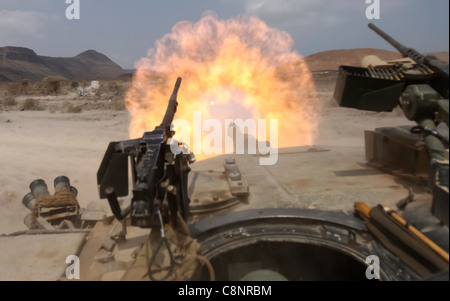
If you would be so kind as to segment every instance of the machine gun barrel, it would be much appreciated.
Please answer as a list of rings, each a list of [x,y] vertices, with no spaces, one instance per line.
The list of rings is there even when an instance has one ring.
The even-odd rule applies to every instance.
[[[179,90],[181,83],[182,79],[179,77],[176,82],[175,87],[170,99],[166,113],[162,122],[161,125],[164,129],[170,129],[170,126],[173,121],[175,113],[176,113],[178,104],[177,99],[178,90]]]
[[[406,47],[376,26],[372,23],[369,23],[369,28],[376,32],[379,35],[391,45],[399,51],[404,57],[408,57],[412,59],[416,62],[420,64],[425,64],[426,62],[426,57],[421,54],[415,50],[411,48]]]
[[[374,23],[369,23],[369,28],[373,30],[391,45],[399,51],[404,57],[408,57],[415,61],[416,63],[425,65],[429,67],[443,78],[443,82],[447,82],[446,89],[445,93],[443,93],[444,97],[448,97],[448,91],[449,69],[449,64],[442,61],[434,57],[432,58],[423,55],[414,49],[406,47],[373,24]]]
[[[379,28],[375,25],[373,23],[369,23],[368,27],[374,31],[379,35],[391,45],[404,55],[408,49],[409,48],[405,46],[400,43]]]

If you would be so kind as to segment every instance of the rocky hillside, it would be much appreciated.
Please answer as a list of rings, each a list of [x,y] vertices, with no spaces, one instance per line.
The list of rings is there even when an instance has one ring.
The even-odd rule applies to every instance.
[[[84,80],[95,80],[114,79],[122,75],[127,77],[131,77],[135,70],[125,70],[104,55],[93,50],[89,50],[71,58],[57,58],[37,55],[33,50],[19,47],[0,47],[0,82],[9,81],[20,81],[24,79],[35,81],[51,75],[58,75],[63,76],[69,79]],[[340,65],[359,66],[362,58],[368,55],[375,55],[379,57],[383,60],[389,60],[401,58],[400,53],[385,50],[366,48],[361,48],[357,49],[349,49],[325,51],[304,57],[304,59],[312,72],[331,71],[337,72]],[[445,61],[449,61],[449,52],[438,52],[433,54]]]
[[[0,50],[0,81],[19,81],[25,79],[34,80],[41,80],[45,77],[53,75],[58,75],[63,76],[69,79],[89,80],[113,79],[126,72],[121,67],[104,55],[93,50],[86,51],[74,57],[68,58],[57,58],[37,55],[33,50],[19,47],[2,47]]]

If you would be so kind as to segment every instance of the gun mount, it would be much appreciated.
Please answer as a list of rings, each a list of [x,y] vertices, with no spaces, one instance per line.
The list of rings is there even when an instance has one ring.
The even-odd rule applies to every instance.
[[[187,178],[190,171],[189,164],[195,161],[194,155],[188,151],[186,147],[173,140],[174,132],[170,130],[177,108],[177,96],[181,83],[181,78],[178,78],[173,92],[170,98],[167,110],[162,122],[154,131],[145,133],[141,139],[137,139],[110,143],[98,172],[97,176],[99,188],[100,198],[107,198],[113,212],[118,220],[122,220],[130,213],[132,225],[147,228],[160,227],[160,220],[158,215],[162,214],[166,223],[169,210],[175,224],[178,211],[186,222],[189,215],[189,205],[190,201],[187,192]],[[133,184],[133,197],[129,206],[122,210],[116,197],[128,196],[128,158],[130,159]],[[179,153],[171,152],[178,147]]]
[[[448,225],[448,189],[449,185],[448,170],[448,139],[437,130],[439,124],[444,123],[448,126],[449,65],[433,56],[425,56],[413,49],[406,47],[371,23],[369,27],[382,37],[400,52],[407,60],[403,60],[378,64],[367,62],[365,67],[340,66],[335,93],[335,98],[340,106],[372,111],[392,111],[395,107],[400,106],[406,118],[419,124],[410,129],[410,133],[396,129],[378,129],[374,132],[366,132],[366,153],[369,160],[377,161],[383,165],[391,165],[407,170],[414,166],[420,166],[417,153],[421,152],[414,146],[419,141],[423,141],[429,154],[425,169],[429,176],[428,183],[430,188],[434,191],[433,213]],[[404,160],[407,156],[413,160]],[[380,145],[384,139],[385,146]]]

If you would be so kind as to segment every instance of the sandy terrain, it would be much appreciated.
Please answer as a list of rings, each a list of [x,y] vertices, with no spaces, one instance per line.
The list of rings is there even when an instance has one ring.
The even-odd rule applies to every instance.
[[[0,202],[2,210],[0,216],[0,233],[7,233],[23,229],[23,219],[29,212],[21,203],[23,196],[29,192],[29,185],[31,181],[41,178],[45,180],[51,193],[53,193],[53,179],[61,174],[69,177],[73,186],[79,190],[79,199],[81,206],[86,206],[89,201],[97,199],[96,173],[107,146],[110,141],[117,139],[127,139],[128,115],[126,111],[87,111],[80,114],[66,114],[56,113],[52,114],[46,111],[38,112],[0,112],[0,138],[2,142],[0,153],[0,165],[2,169],[0,176]]]
[[[71,179],[71,184],[79,190],[78,199],[82,207],[86,207],[89,202],[99,200],[96,175],[109,142],[128,139],[129,114],[123,107],[124,93],[131,82],[124,82],[118,89],[115,83],[105,85],[106,89],[97,94],[82,97],[76,93],[64,91],[53,96],[45,95],[40,85],[36,85],[35,89],[42,92],[34,94],[29,91],[12,97],[7,94],[11,92],[0,85],[0,160],[0,235],[27,229],[23,222],[26,215],[30,213],[22,204],[22,197],[29,192],[29,184],[36,179],[44,179],[49,187],[50,193],[54,193],[53,180],[58,176],[65,175]],[[412,125],[398,108],[391,113],[375,113],[337,107],[333,95],[336,78],[336,71],[316,74],[316,91],[320,101],[324,104],[318,129],[315,145],[329,150],[332,146],[352,149],[355,155],[355,162],[364,162],[364,130],[372,130],[378,127]],[[15,280],[56,280],[62,272],[63,257],[53,255],[37,237],[12,239],[7,237],[1,237],[3,245],[0,249],[0,265],[5,271],[0,274],[0,280],[11,280],[10,272],[16,269]],[[292,191],[302,197],[296,200],[306,200],[311,203],[305,204],[309,209],[324,209],[315,207],[315,202],[323,202],[305,194],[310,175],[317,172],[311,164],[303,169],[305,179],[301,180],[298,192]],[[68,236],[55,243],[64,246],[65,253],[75,254],[79,241]],[[52,265],[57,263],[51,274],[28,274],[34,267],[45,260]],[[29,97],[39,101],[42,111],[20,110]],[[407,195],[407,191],[401,187],[396,193],[395,202]],[[279,168],[273,170],[274,177],[283,178],[283,163]],[[340,170],[355,168],[355,166],[333,166]],[[81,113],[62,113],[81,107]],[[204,164],[193,165],[193,170],[201,169]],[[339,183],[353,181],[349,178],[342,178]],[[333,66],[326,65],[323,70],[334,70]],[[317,187],[311,187],[311,195],[317,192]],[[326,181],[327,177],[316,176],[317,179]],[[386,190],[392,194],[392,186],[387,186]],[[301,158],[297,163],[301,165],[305,159]],[[14,260],[21,264],[19,269]],[[292,166],[288,160],[285,166]],[[341,205],[337,204],[335,210],[339,209]],[[105,208],[109,207],[104,199]],[[34,248],[27,248],[31,243]],[[16,252],[16,248],[23,252]]]
[[[29,190],[30,181],[41,178],[46,181],[51,193],[53,192],[53,181],[56,176],[65,175],[69,177],[73,186],[79,190],[79,199],[81,206],[86,206],[90,201],[97,200],[96,174],[109,141],[128,139],[129,117],[127,111],[103,110],[90,110],[77,114],[51,113],[47,111],[18,111],[0,112],[0,137],[2,144],[0,151],[0,165],[2,169],[0,176],[0,233],[8,233],[25,229],[23,219],[29,212],[22,204],[22,198]],[[364,138],[363,130],[384,126],[410,124],[398,110],[391,113],[381,113],[365,112],[335,107],[333,103],[332,92],[327,88],[318,87],[319,96],[326,105],[320,125],[316,145],[360,146],[363,154]]]
[[[79,192],[78,199],[84,209],[90,201],[99,201],[96,174],[109,142],[128,139],[129,116],[127,110],[115,110],[108,98],[85,100],[69,95],[36,97],[47,110],[41,111],[20,111],[20,104],[25,100],[19,97],[15,110],[0,111],[0,137],[2,144],[0,151],[0,235],[27,229],[22,220],[31,212],[22,205],[22,198],[29,190],[29,182],[40,178],[46,180],[50,193],[54,193],[53,182],[56,176],[67,175]],[[267,192],[267,185],[274,185],[272,190],[284,206],[305,208],[352,211],[354,201],[363,201],[372,206],[378,204],[380,199],[389,206],[393,207],[397,201],[407,196],[409,190],[400,182],[394,182],[392,176],[374,174],[363,177],[336,177],[335,171],[360,170],[365,162],[364,155],[364,130],[372,130],[378,127],[405,125],[411,124],[398,108],[391,113],[375,113],[337,107],[333,99],[335,76],[321,77],[316,86],[317,94],[324,104],[315,145],[319,148],[333,151],[296,157],[293,163],[289,157],[280,157],[279,164],[269,171],[249,167],[256,157],[238,163],[245,170],[250,170],[246,175],[252,190],[252,198],[247,208],[269,208],[280,205]],[[0,280],[57,280],[64,276],[66,255],[77,253],[85,238],[76,234],[47,237],[38,236],[0,237]],[[86,108],[80,113],[62,113],[61,109],[66,101]],[[209,160],[192,165],[194,171],[209,170],[218,166],[208,167]],[[325,171],[310,163],[317,158],[329,168]],[[291,176],[284,171],[295,166],[299,171],[298,178]],[[104,209],[109,209],[107,201],[103,199]],[[371,186],[371,179],[379,185]],[[350,156],[351,165],[345,160]]]

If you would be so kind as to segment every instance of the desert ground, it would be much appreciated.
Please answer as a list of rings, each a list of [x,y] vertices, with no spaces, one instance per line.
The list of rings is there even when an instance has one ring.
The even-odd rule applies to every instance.
[[[2,105],[0,109],[0,139],[4,142],[0,152],[0,165],[2,169],[0,176],[0,202],[2,210],[0,221],[0,233],[9,233],[26,228],[22,220],[28,212],[22,204],[22,198],[29,190],[29,184],[36,179],[44,179],[48,185],[50,193],[54,193],[53,180],[60,175],[65,175],[69,177],[72,185],[78,189],[80,206],[86,206],[90,201],[98,199],[96,184],[96,173],[109,141],[128,139],[128,115],[123,103],[124,92],[129,82],[120,82],[122,92],[111,92],[107,90],[108,85],[113,86],[118,84],[112,81],[102,83],[106,88],[95,94],[80,96],[76,91],[72,92],[67,90],[56,95],[41,95],[36,91],[29,91],[27,95],[11,96],[8,90],[13,84],[4,84],[3,89]],[[24,108],[28,102],[29,107]]]
[[[29,191],[29,184],[36,179],[44,179],[53,195],[53,179],[62,175],[69,177],[72,185],[78,189],[78,201],[83,209],[92,201],[102,202],[105,209],[110,210],[106,200],[99,201],[96,175],[109,142],[128,139],[129,115],[124,103],[126,92],[132,86],[131,78],[117,80],[73,83],[68,82],[58,88],[56,93],[41,83],[0,83],[0,140],[2,144],[0,151],[0,236],[28,229],[22,221],[31,212],[22,205],[22,199]],[[313,209],[322,209],[352,211],[354,201],[360,201],[362,195],[371,196],[364,199],[371,206],[378,204],[380,197],[388,195],[391,206],[408,194],[407,187],[399,183],[392,184],[393,178],[389,177],[380,185],[381,189],[374,195],[373,187],[358,188],[358,180],[354,177],[348,177],[335,181],[332,169],[359,169],[366,162],[364,148],[364,131],[386,126],[412,125],[398,108],[391,112],[376,113],[338,107],[333,96],[337,76],[335,71],[314,72],[314,78],[317,96],[323,107],[314,146],[318,149],[330,150],[321,164],[330,165],[325,176],[313,166],[303,166],[312,162],[308,159],[299,157],[294,165],[304,167],[299,179],[290,179],[282,170],[292,165],[288,158],[280,159],[280,167],[272,170],[273,183],[280,192],[279,199],[285,194],[277,181],[294,181],[298,187],[291,191],[295,197],[292,206]],[[85,239],[81,234],[62,234],[44,240],[39,236],[1,237],[0,252],[1,280],[59,280],[65,268],[63,264],[67,254],[74,254]],[[254,187],[253,193],[271,206],[272,199],[267,194],[263,183],[262,190]],[[248,173],[249,183],[261,185],[259,171]],[[193,170],[210,170],[208,160],[193,165]],[[351,152],[351,164],[339,161],[340,156],[349,157],[347,151]],[[243,168],[251,163],[244,161]],[[329,202],[330,196],[334,196],[334,200]],[[314,197],[322,193],[322,197]],[[379,179],[379,174],[373,177]]]
[[[82,96],[70,87],[54,95],[30,95],[37,91],[28,91],[26,95],[10,96],[11,84],[4,84],[0,93],[1,102],[0,113],[0,139],[2,143],[0,150],[0,207],[0,234],[6,234],[26,229],[22,219],[30,212],[22,204],[22,197],[29,192],[29,184],[36,179],[44,179],[53,194],[53,181],[57,176],[64,175],[69,177],[73,186],[79,190],[78,200],[83,208],[90,202],[99,199],[96,182],[96,174],[109,142],[128,139],[129,115],[123,103],[124,96],[127,88],[132,84],[130,80],[101,82],[99,91]],[[316,80],[317,95],[324,104],[315,146],[328,145],[361,147],[361,160],[364,160],[364,130],[372,130],[378,127],[410,124],[399,110],[389,113],[374,113],[336,107],[333,97],[335,75]],[[31,108],[24,108],[29,99],[33,99]]]

